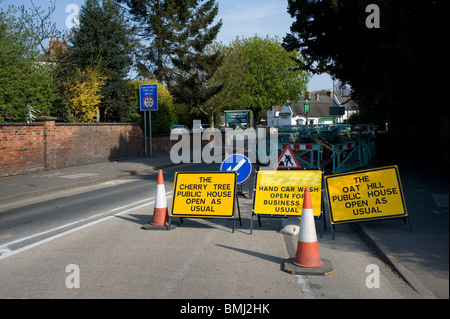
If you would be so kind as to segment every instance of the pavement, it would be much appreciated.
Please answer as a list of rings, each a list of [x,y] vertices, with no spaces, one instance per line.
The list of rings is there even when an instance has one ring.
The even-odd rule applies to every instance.
[[[377,166],[398,165],[412,230],[410,233],[407,226],[402,220],[385,220],[351,224],[366,242],[419,294],[424,298],[436,299],[449,299],[449,239],[448,235],[449,223],[449,196],[448,171],[439,167],[420,160],[410,160],[415,156],[399,148],[386,148],[377,155]],[[173,165],[168,154],[156,154],[150,158],[136,158],[84,165],[34,173],[0,178],[0,205],[9,204],[19,199],[39,196],[62,190],[100,183],[132,175],[138,175],[169,167]]]

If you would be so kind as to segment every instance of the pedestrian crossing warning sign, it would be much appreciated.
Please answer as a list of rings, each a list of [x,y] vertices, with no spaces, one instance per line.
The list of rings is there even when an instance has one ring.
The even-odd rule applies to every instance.
[[[299,169],[300,165],[295,156],[290,146],[288,144],[275,164],[273,168],[280,169]]]

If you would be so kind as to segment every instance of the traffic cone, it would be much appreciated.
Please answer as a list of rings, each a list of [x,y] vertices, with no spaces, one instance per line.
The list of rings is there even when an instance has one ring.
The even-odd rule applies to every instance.
[[[314,216],[311,201],[310,191],[308,187],[305,189],[302,213],[296,255],[293,264],[300,267],[314,268],[322,266],[323,263],[320,257],[315,227]]]
[[[322,260],[320,256],[315,227],[314,217],[311,200],[310,189],[307,187],[304,194],[303,205],[297,249],[295,257],[292,262],[285,262],[284,267],[284,271],[294,274],[325,275],[332,274],[332,269],[330,261],[324,259]]]
[[[155,201],[154,208],[153,218],[151,223],[143,226],[142,228],[146,230],[159,229],[167,229],[169,225],[169,217],[168,212],[166,195],[162,169],[158,170],[158,176],[157,180]]]

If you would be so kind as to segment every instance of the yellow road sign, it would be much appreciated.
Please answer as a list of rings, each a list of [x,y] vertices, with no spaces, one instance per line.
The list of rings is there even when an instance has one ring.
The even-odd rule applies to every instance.
[[[407,217],[408,216],[399,174],[397,165],[373,169],[327,176],[325,178],[325,185],[327,192],[328,205],[332,224],[389,218]]]
[[[257,171],[257,178],[254,199],[254,214],[269,215],[296,215],[301,216],[302,211],[304,191],[306,187],[310,187],[314,216],[321,216],[322,182],[322,172],[318,170],[314,171]]]
[[[171,214],[172,217],[188,217],[221,218],[234,218],[235,195],[237,175],[235,171],[228,171],[226,172],[177,172],[175,178]]]

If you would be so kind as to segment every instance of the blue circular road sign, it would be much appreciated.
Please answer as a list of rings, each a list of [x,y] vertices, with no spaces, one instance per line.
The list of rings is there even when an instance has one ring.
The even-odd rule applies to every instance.
[[[237,184],[240,184],[247,180],[251,173],[252,166],[250,160],[245,156],[241,154],[234,154],[227,157],[223,162],[220,168],[221,171],[237,171]]]

